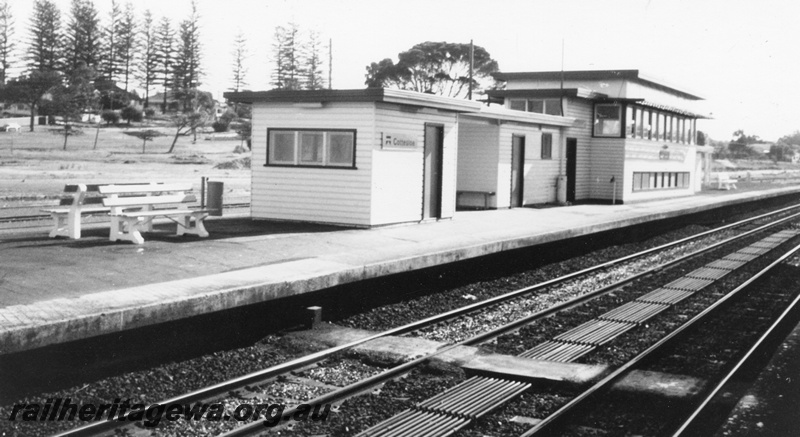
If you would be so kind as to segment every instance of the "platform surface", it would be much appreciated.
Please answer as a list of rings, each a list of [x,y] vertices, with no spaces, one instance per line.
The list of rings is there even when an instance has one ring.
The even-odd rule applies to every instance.
[[[347,229],[331,226],[258,221],[243,217],[229,217],[205,221],[211,237],[174,236],[174,224],[156,227],[156,233],[146,234],[144,245],[107,241],[108,226],[85,230],[80,240],[48,239],[46,228],[35,232],[0,232],[0,353],[19,351],[149,325],[330,287],[335,285],[402,272],[521,247],[525,247],[764,198],[800,192],[800,186],[766,186],[761,190],[709,191],[699,195],[623,205],[582,205],[562,207],[459,212],[451,219],[436,222],[369,229]]]

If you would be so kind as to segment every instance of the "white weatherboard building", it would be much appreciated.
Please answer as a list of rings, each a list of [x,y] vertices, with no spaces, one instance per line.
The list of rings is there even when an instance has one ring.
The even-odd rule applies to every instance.
[[[608,201],[626,202],[659,197],[694,194],[699,188],[704,160],[697,158],[711,149],[695,145],[695,120],[701,116],[680,108],[684,100],[699,99],[693,95],[642,78],[635,70],[595,72],[565,72],[564,88],[547,73],[519,73],[497,74],[497,79],[507,81],[507,89],[491,91],[489,96],[506,107],[421,93],[387,89],[274,91],[225,93],[230,101],[253,104],[252,218],[313,222],[366,227],[452,218],[457,208],[510,208],[553,202]]]
[[[564,117],[488,108],[481,103],[414,92],[383,89],[353,90],[275,91],[227,93],[226,99],[253,104],[253,153],[251,214],[254,218],[318,222],[364,227],[450,218],[458,205],[496,208],[555,199],[554,176],[557,172],[561,129],[574,121]],[[549,155],[544,166],[548,172],[530,171],[539,167],[542,138],[546,138]],[[522,148],[512,148],[512,137],[522,139]],[[550,190],[548,194],[536,193],[537,189]],[[513,159],[519,170],[512,172]]]
[[[576,123],[565,130],[566,142],[565,170],[566,198],[568,202],[615,200],[625,202],[695,194],[700,189],[710,161],[712,148],[697,145],[697,119],[708,118],[693,111],[696,102],[703,99],[697,95],[642,74],[637,70],[601,70],[587,71],[495,73],[495,79],[506,82],[505,89],[487,92],[492,99],[513,110],[551,114],[563,114],[576,119]]]

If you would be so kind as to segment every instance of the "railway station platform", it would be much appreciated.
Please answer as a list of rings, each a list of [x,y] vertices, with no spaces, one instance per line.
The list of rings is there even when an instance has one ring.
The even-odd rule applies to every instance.
[[[453,219],[428,223],[368,229],[348,229],[322,225],[258,221],[240,215],[206,220],[210,237],[174,236],[174,223],[160,232],[145,235],[144,245],[108,241],[108,225],[86,230],[80,240],[49,239],[47,230],[0,232],[0,355],[163,323],[327,288],[333,286],[576,237],[779,196],[800,195],[800,186],[768,186],[759,189],[727,191],[709,190],[694,196],[620,205],[579,205],[560,207],[457,212]]]

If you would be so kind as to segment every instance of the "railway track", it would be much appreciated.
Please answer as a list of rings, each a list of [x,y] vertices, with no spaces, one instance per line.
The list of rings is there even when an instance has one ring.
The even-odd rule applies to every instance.
[[[479,344],[512,332],[532,322],[576,306],[613,291],[642,278],[748,238],[772,228],[797,220],[800,214],[794,212],[794,206],[729,225],[602,264],[466,306],[300,358],[209,387],[165,400],[159,404],[188,403],[218,398],[236,390],[264,383],[378,338],[405,334],[473,313],[477,313],[495,305],[525,296],[540,290],[590,275],[695,241],[701,241],[715,234],[734,231],[739,234],[720,241],[714,240],[684,256],[680,256],[570,300],[447,346],[435,354],[442,354],[462,346]],[[530,384],[517,381],[488,382],[480,380],[469,380],[467,389],[456,387],[456,404],[468,409],[469,413],[451,415],[437,428],[431,424],[432,435],[438,435],[436,429],[449,432],[466,425],[524,391],[529,390]],[[367,379],[332,391],[312,400],[312,405],[336,402],[362,392],[406,373],[429,360],[432,356],[424,356],[388,370]],[[572,348],[576,352],[542,348],[522,358],[551,360],[555,357],[563,361],[579,358],[606,341],[606,336],[595,340],[593,347]],[[62,436],[96,435],[108,432],[123,423],[109,421],[95,423],[58,434]],[[433,416],[442,416],[441,411],[430,406],[450,402],[447,397],[421,403],[418,409],[407,414],[412,422],[420,422],[419,417],[433,412]],[[238,435],[252,435],[265,431],[260,420],[238,428],[224,435],[228,437]],[[637,314],[653,317],[661,311],[628,308],[619,311],[615,317],[626,317]],[[609,339],[628,330],[615,328],[609,331]],[[298,411],[294,408],[283,410],[283,416],[289,418]],[[568,334],[553,341],[572,344]],[[616,322],[600,319],[602,325],[611,326]],[[386,426],[378,424],[379,429],[397,429],[394,425]],[[373,429],[365,431],[364,435],[377,435]],[[476,392],[482,403],[473,403]],[[398,423],[407,423],[409,419],[400,418]],[[662,303],[644,302],[650,306]],[[760,222],[775,220],[765,225]],[[492,392],[493,396],[479,395]]]

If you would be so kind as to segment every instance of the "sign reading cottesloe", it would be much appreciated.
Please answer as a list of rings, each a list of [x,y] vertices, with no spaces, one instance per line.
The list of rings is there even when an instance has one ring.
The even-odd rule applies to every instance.
[[[394,133],[382,132],[382,140],[381,147],[384,149],[412,149],[417,147],[417,142],[414,136]]]

